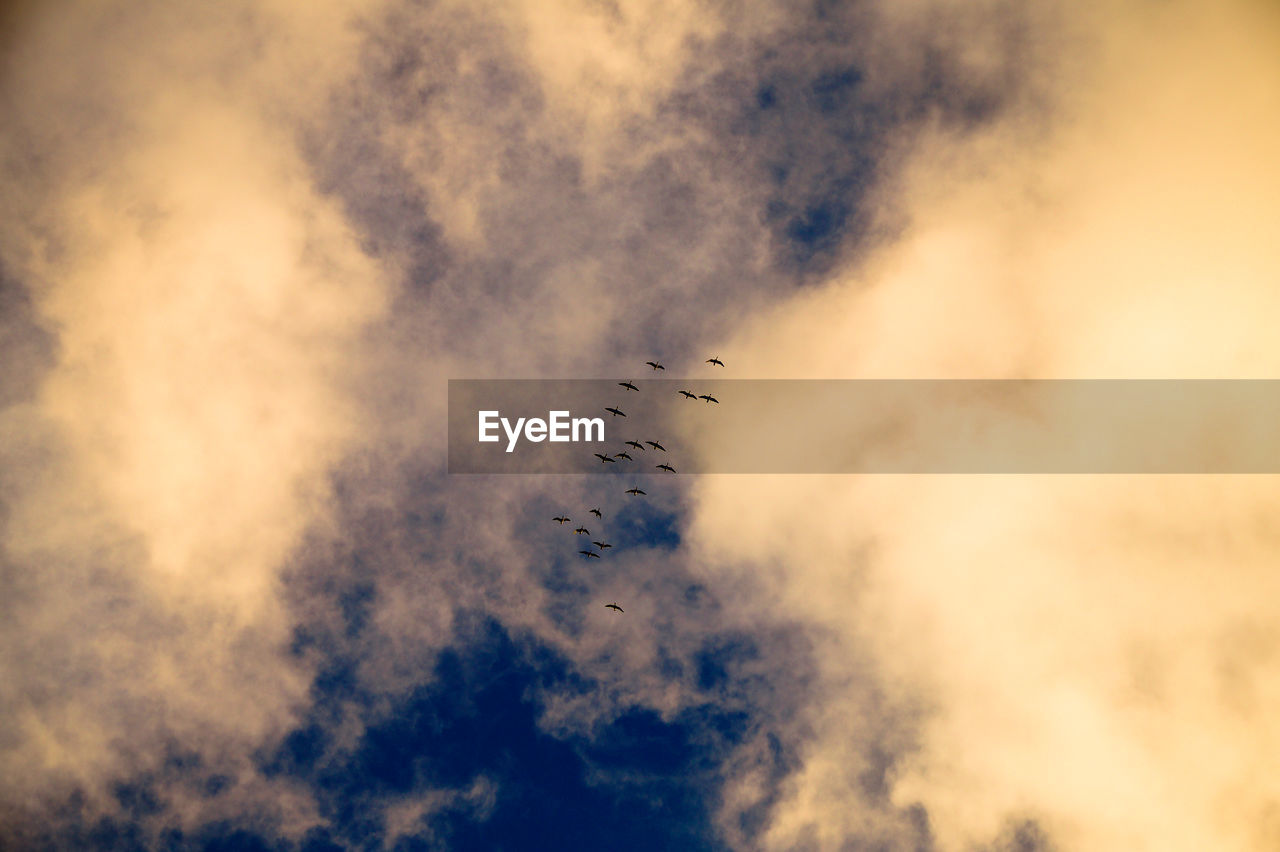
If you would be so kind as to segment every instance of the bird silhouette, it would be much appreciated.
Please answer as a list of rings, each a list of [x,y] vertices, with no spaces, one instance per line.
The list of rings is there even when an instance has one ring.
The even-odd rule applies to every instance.
[[[602,518],[602,514],[599,508],[593,508],[588,511],[598,518]]]
[[[661,370],[665,371],[665,367],[659,363],[655,361],[646,361],[645,364],[651,367],[654,371]]]
[[[599,554],[592,551],[586,550],[580,550],[579,552],[587,558],[600,558]]]
[[[659,442],[653,441],[648,441],[644,442],[657,449],[666,452],[666,449]]]
[[[668,464],[661,464],[655,465],[656,468],[665,470],[672,473],[676,473],[674,468]]]
[[[617,407],[606,407],[605,410],[611,413],[615,417],[619,416],[626,417],[626,414]]]
[[[628,441],[624,443],[641,451],[645,451],[645,447],[638,442],[634,441]]]
[[[591,542],[602,550],[613,547],[610,543],[596,541]]]
[[[708,395],[700,395],[699,398],[703,399],[710,403],[714,403],[719,404],[718,400],[712,396]]]
[[[633,391],[639,392],[638,386],[637,387],[628,380],[628,381],[621,382],[617,383],[618,385]]]
[[[601,463],[616,463],[616,460],[609,456],[604,454],[598,453],[593,454],[603,462]]]
[[[615,610],[619,612],[625,612],[625,610],[615,603],[610,603],[603,606]]]
[[[691,392],[687,390],[681,390],[676,391],[688,399],[695,399],[698,397]]]
[[[629,454],[625,452],[620,452],[615,454],[614,458],[624,458],[628,460],[633,460]]]
[[[575,529],[574,533],[580,535],[588,535],[590,534],[589,530],[584,527],[580,527]]]
[[[632,488],[623,493],[630,494],[636,496],[646,495],[647,492],[640,490],[637,486]]]
[[[570,518],[564,515],[553,518],[553,521],[555,521],[562,525],[562,524],[570,521]]]
[[[723,362],[719,359],[715,357],[706,360],[708,361],[704,362],[707,363],[724,367]]]

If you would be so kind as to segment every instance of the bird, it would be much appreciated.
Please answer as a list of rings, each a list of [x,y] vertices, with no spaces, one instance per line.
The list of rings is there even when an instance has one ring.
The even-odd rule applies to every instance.
[[[700,395],[699,398],[703,399],[710,403],[714,403],[719,404],[718,400],[712,396],[708,395]]]
[[[626,381],[617,383],[618,385],[633,391],[638,391],[640,390],[629,381]]]
[[[602,516],[601,510],[598,508],[593,508],[588,511],[598,518],[601,518]]]
[[[604,454],[598,453],[593,454],[600,459],[602,463],[616,463],[616,460],[609,456]]]
[[[617,407],[606,407],[605,410],[611,413],[615,417],[619,416],[626,417],[626,414]]]
[[[588,535],[590,534],[589,530],[584,527],[580,527],[575,529],[574,533],[581,535]]]
[[[610,608],[619,612],[626,612],[618,604],[614,603],[611,603],[604,605],[606,608]]]
[[[678,393],[682,395],[688,399],[695,399],[698,397],[691,392],[687,390],[677,390]]]
[[[628,460],[633,460],[629,454],[625,452],[620,452],[615,454],[614,458],[624,458]]]
[[[644,442],[657,449],[666,452],[665,448],[659,442],[653,441],[648,441]]]
[[[637,487],[633,487],[633,488],[626,491],[625,493],[630,494],[635,496],[646,495],[647,492],[641,490]]]
[[[579,552],[587,558],[600,558],[599,554],[592,551],[586,550],[580,550]]]
[[[704,362],[707,363],[724,367],[724,365],[722,361],[716,357],[713,357]]]
[[[560,524],[568,522],[572,519],[564,515],[556,517],[552,519]]]
[[[609,543],[597,541],[593,541],[592,543],[602,550],[613,546]]]
[[[625,444],[645,452],[645,447],[638,442],[634,441],[626,441]]]
[[[661,469],[668,471],[672,473],[676,473],[674,468],[668,464],[661,464],[655,465],[656,468]]]
[[[654,371],[661,370],[665,371],[665,367],[659,363],[655,361],[645,361],[646,365],[650,366]]]

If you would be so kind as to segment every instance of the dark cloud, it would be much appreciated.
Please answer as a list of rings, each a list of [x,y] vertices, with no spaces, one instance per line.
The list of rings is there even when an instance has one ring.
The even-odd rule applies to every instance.
[[[634,118],[615,128],[619,141],[601,154],[570,133],[541,92],[539,74],[499,22],[447,7],[405,5],[371,24],[360,72],[332,101],[326,118],[305,136],[320,186],[341,198],[364,243],[403,272],[401,321],[418,329],[404,334],[493,368],[518,362],[546,374],[661,352],[673,360],[686,358],[722,334],[746,309],[787,295],[797,281],[814,280],[839,258],[872,239],[878,211],[864,203],[880,163],[913,127],[927,120],[974,127],[999,115],[1002,105],[1025,102],[1034,77],[1020,73],[1035,57],[1035,44],[1018,35],[1030,12],[1000,17],[1001,51],[981,76],[949,66],[951,55],[930,30],[908,31],[887,58],[875,47],[872,16],[856,6],[797,16],[779,31],[757,36],[724,35],[697,47],[697,56],[647,119]],[[466,202],[476,244],[471,252],[445,238],[459,198]],[[496,354],[475,349],[496,340],[514,341]],[[598,155],[604,162],[588,178],[586,160]],[[546,318],[580,316],[570,328]],[[876,83],[868,84],[863,69],[875,65]],[[896,67],[899,55],[912,58],[905,71]]]
[[[53,366],[56,354],[56,337],[41,324],[29,295],[21,285],[0,267],[0,358],[9,368],[0,384],[0,410],[13,405],[33,402],[41,380]]]

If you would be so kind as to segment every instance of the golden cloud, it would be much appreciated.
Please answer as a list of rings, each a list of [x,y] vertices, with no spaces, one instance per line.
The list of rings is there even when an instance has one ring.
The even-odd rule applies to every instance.
[[[781,616],[798,618],[835,638],[822,657],[827,689],[809,721],[818,733],[772,819],[769,848],[837,848],[851,836],[872,836],[855,778],[871,746],[859,672],[868,653],[891,706],[925,709],[919,739],[892,768],[893,801],[924,804],[941,849],[991,842],[1009,823],[1034,818],[1063,849],[1270,849],[1280,840],[1280,785],[1272,771],[1280,727],[1266,708],[1280,692],[1276,564],[1280,543],[1268,522],[1280,503],[1274,477],[988,477],[710,478],[700,483],[692,539],[721,581],[760,582]],[[755,322],[721,349],[743,374],[755,377],[922,378],[1238,378],[1275,376],[1280,359],[1272,328],[1280,310],[1280,194],[1277,20],[1263,5],[1183,3],[1094,9],[1072,16],[1074,56],[1054,85],[1050,110],[1022,112],[968,137],[937,127],[904,144],[903,166],[879,188],[885,219],[907,224],[874,254]]]

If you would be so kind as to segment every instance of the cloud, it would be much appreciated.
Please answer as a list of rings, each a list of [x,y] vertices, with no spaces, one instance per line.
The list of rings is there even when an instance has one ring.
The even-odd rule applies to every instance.
[[[883,690],[901,718],[914,707],[920,725],[895,753],[887,784],[897,805],[923,805],[939,849],[991,843],[1022,821],[1063,849],[1265,849],[1276,843],[1276,789],[1266,769],[1278,728],[1262,709],[1280,685],[1274,675],[1276,538],[1265,525],[1280,495],[1270,477],[886,477],[750,480],[739,477],[699,482],[690,539],[718,582],[759,582],[783,612],[833,636],[820,662],[825,680],[809,718],[816,732],[764,835],[771,848],[835,848],[872,835],[857,778],[883,730],[864,710],[869,692]],[[903,227],[875,252],[852,260],[822,287],[755,319],[721,349],[752,377],[936,378],[1257,377],[1274,375],[1280,354],[1267,328],[1275,314],[1277,190],[1275,99],[1277,21],[1262,6],[1185,4],[1093,10],[1070,16],[1072,53],[1043,102],[960,136],[945,126],[902,140],[905,158],[878,188],[879,216]]]
[[[5,609],[0,705],[16,723],[0,739],[6,825],[83,824],[111,810],[154,846],[170,827],[385,842],[515,825],[522,802],[549,800],[539,776],[504,771],[521,746],[553,747],[580,793],[603,806],[680,797],[679,824],[652,825],[653,837],[716,838],[740,848],[839,848],[850,845],[1130,848],[1140,841],[1261,848],[1274,825],[1264,764],[1273,641],[1266,519],[1276,498],[1265,480],[713,478],[656,484],[646,504],[624,504],[611,481],[448,479],[442,464],[445,378],[626,374],[656,354],[676,373],[720,353],[739,377],[1271,375],[1278,354],[1266,339],[1274,265],[1274,25],[1255,7],[1100,10],[926,3],[820,7],[785,14],[766,4],[325,4],[302,15],[283,4],[99,7],[71,17],[29,7],[2,23],[14,53],[2,85],[13,119],[0,143],[10,205],[0,222],[6,371],[0,427]],[[582,566],[546,521],[603,504],[619,548],[607,568]],[[488,772],[448,749],[481,696],[519,713],[514,741],[491,740]],[[514,648],[529,659],[490,684]],[[680,751],[669,764],[647,754],[650,742]],[[1231,582],[1209,578],[1207,565],[1230,562]],[[599,604],[625,600],[626,620]]]
[[[273,119],[272,110],[305,109],[317,81],[341,67],[343,10],[332,5],[300,20],[286,7],[218,7],[186,20],[157,5],[89,10],[74,16],[29,9],[4,83],[12,117],[4,142],[5,179],[14,200],[0,223],[6,270],[29,294],[23,334],[54,341],[7,367],[6,383],[29,385],[3,413],[6,480],[3,545],[6,594],[4,706],[12,724],[0,754],[6,802],[22,811],[78,790],[90,812],[106,805],[112,783],[195,754],[203,772],[244,779],[233,796],[242,807],[253,807],[251,749],[286,730],[306,696],[310,673],[285,653],[290,632],[279,594],[279,568],[307,526],[322,522],[329,499],[325,473],[350,443],[358,423],[345,386],[355,379],[349,359],[364,329],[384,311],[384,281],[333,204],[316,193],[286,127]],[[172,784],[161,795],[178,812],[211,806]],[[285,791],[265,809],[293,807]]]
[[[436,438],[442,377],[472,371],[580,369],[616,347],[608,333],[626,328],[628,352],[689,345],[700,322],[713,321],[718,279],[763,264],[750,208],[717,216],[738,191],[730,177],[706,177],[717,156],[704,145],[691,172],[661,148],[673,128],[658,126],[630,164],[615,164],[638,120],[660,108],[705,21],[689,10],[669,33],[650,34],[604,76],[608,93],[581,111],[568,91],[596,67],[525,64],[553,49],[538,14],[407,5],[361,13],[335,2],[299,16],[290,4],[181,11],[161,4],[88,10],[71,20],[34,8],[15,30],[16,52],[3,84],[14,115],[2,152],[14,202],[0,225],[5,278],[24,307],[7,350],[23,360],[6,378],[3,566],[6,604],[4,708],[15,722],[0,748],[7,836],[37,841],[44,823],[65,840],[103,816],[133,825],[146,845],[176,825],[193,836],[220,820],[295,837],[335,818],[303,778],[271,761],[313,723],[330,761],[352,754],[429,674],[436,655],[453,639],[459,612],[492,609],[607,680],[595,703],[547,720],[562,733],[639,703],[675,716],[700,699],[695,688],[660,676],[661,644],[638,625],[610,639],[584,631],[582,612],[603,584],[579,574],[570,594],[548,601],[551,568],[511,553],[511,534],[530,532],[519,500],[543,495],[546,486],[445,488]],[[612,583],[611,593],[683,602],[667,624],[709,605],[672,563],[662,574]],[[564,7],[584,48],[603,30],[623,46],[667,13],[660,7],[619,17]],[[644,538],[673,521],[667,516],[631,518],[642,567],[670,548],[645,556]],[[673,332],[662,329],[663,299],[696,290]],[[684,634],[673,654],[691,653],[718,625]],[[413,814],[391,806],[388,831],[410,830]],[[627,308],[644,305],[637,334]]]

